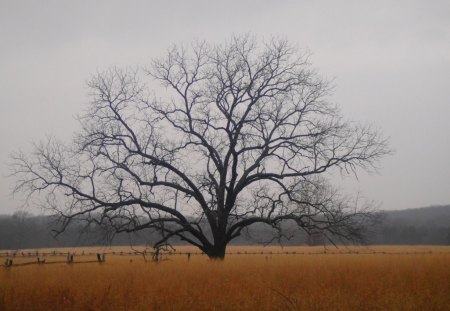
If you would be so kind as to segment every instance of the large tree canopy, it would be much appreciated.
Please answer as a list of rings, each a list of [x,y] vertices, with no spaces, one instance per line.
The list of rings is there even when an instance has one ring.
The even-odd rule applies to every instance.
[[[212,258],[223,258],[227,244],[252,224],[263,223],[273,227],[278,234],[283,234],[283,222],[289,222],[310,233],[320,232],[332,240],[339,238],[358,240],[362,238],[363,223],[374,214],[368,209],[346,199],[330,186],[325,177],[330,170],[339,169],[348,174],[360,169],[372,170],[378,160],[389,152],[386,140],[370,127],[344,121],[338,108],[329,103],[330,87],[311,67],[307,57],[284,40],[274,39],[261,43],[247,36],[239,36],[222,45],[194,43],[189,46],[173,46],[164,58],[155,60],[147,70],[125,70],[114,68],[95,75],[89,83],[91,103],[85,114],[80,118],[81,130],[72,142],[65,144],[52,139],[36,145],[33,154],[14,154],[14,171],[18,179],[16,190],[41,195],[45,205],[60,215],[63,221],[61,231],[72,219],[83,219],[105,225],[119,232],[153,228],[161,234],[160,245],[176,237],[195,245]],[[150,92],[146,78],[159,82],[165,87],[158,96]]]

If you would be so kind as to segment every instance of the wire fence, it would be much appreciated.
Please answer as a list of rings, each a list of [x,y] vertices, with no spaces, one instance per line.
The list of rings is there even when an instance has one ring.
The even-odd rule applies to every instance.
[[[315,251],[311,252],[297,251],[283,251],[279,252],[273,251],[260,251],[262,252],[247,251],[227,252],[226,255],[322,255],[326,254],[331,255],[365,254],[421,254],[444,253],[450,253],[450,252],[440,251],[433,251],[428,251]],[[134,251],[130,252],[122,251],[118,252],[116,251],[108,251],[106,252],[4,252],[0,252],[0,257],[24,258],[31,257],[53,257],[58,256],[58,257],[71,255],[82,256],[90,256],[100,254],[116,256],[135,256],[150,255],[154,253],[150,251]],[[165,252],[161,253],[167,256],[188,255],[207,255],[202,252]]]
[[[33,265],[64,264],[77,264],[100,263],[105,263],[107,257],[112,256],[125,257],[136,256],[142,256],[146,262],[148,256],[153,262],[158,261],[169,256],[185,256],[189,262],[191,256],[205,256],[206,254],[202,252],[180,252],[172,251],[157,253],[150,251],[144,250],[142,251],[113,251],[99,252],[83,251],[65,252],[57,251],[47,252],[41,251],[30,252],[14,251],[0,252],[0,257],[6,258],[3,264],[5,268]],[[443,253],[450,254],[450,251],[433,251],[429,250],[423,251],[378,251],[370,250],[357,250],[335,251],[326,250],[320,251],[243,251],[226,252],[226,256],[251,255],[259,255],[266,256],[266,260],[269,256],[296,255],[356,255],[354,254],[365,255],[369,254],[376,255],[410,255]],[[31,259],[32,258],[35,260],[23,262],[18,259]],[[50,260],[58,258],[64,257],[64,260]]]

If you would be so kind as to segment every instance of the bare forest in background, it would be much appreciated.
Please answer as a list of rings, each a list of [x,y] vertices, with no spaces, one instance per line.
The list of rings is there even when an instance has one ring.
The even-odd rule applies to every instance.
[[[21,249],[59,247],[68,247],[110,245],[120,246],[137,245],[150,245],[160,237],[155,232],[145,231],[134,233],[123,233],[114,235],[103,228],[94,226],[86,227],[82,224],[73,224],[62,234],[55,238],[51,228],[55,225],[51,216],[37,216],[21,212],[13,214],[0,216],[0,249]],[[366,238],[368,244],[381,245],[450,245],[450,225],[447,221],[450,217],[450,205],[393,211],[387,211],[383,213],[382,221],[369,232]],[[250,232],[235,240],[232,245],[246,245],[277,244],[278,240],[270,242],[272,234],[267,226],[255,225],[249,228]],[[292,238],[282,240],[283,245],[321,245],[325,242],[320,235],[310,236],[301,231],[287,228],[287,232],[291,232]],[[182,240],[173,244],[183,245]]]

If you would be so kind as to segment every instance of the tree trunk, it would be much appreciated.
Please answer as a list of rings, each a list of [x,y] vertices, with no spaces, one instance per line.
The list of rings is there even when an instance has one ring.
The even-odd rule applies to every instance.
[[[210,249],[206,250],[206,253],[211,260],[224,260],[225,256],[226,249],[226,245],[225,243],[222,243],[212,246]]]

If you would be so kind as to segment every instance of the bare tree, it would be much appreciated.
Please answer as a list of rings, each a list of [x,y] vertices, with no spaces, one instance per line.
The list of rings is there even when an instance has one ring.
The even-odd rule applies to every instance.
[[[172,47],[165,58],[154,60],[150,69],[140,71],[114,68],[98,74],[89,82],[91,102],[87,112],[79,119],[82,129],[71,144],[64,144],[53,139],[36,145],[32,155],[18,153],[13,156],[14,170],[18,180],[16,190],[31,194],[45,194],[43,204],[60,215],[62,222],[61,232],[72,219],[83,219],[113,228],[117,232],[131,232],[150,228],[158,231],[161,238],[154,246],[164,245],[176,237],[196,246],[212,258],[224,258],[227,244],[253,224],[263,223],[273,227],[278,237],[283,235],[283,222],[290,222],[310,233],[319,232],[332,241],[338,238],[359,241],[362,237],[363,223],[374,215],[370,209],[348,200],[331,187],[325,178],[331,169],[339,169],[345,173],[354,173],[357,169],[372,170],[379,159],[390,152],[385,139],[370,127],[344,121],[338,108],[329,103],[330,87],[310,66],[307,55],[301,53],[284,40],[274,39],[261,43],[249,36],[239,36],[222,45],[211,45],[204,42]],[[142,76],[162,83],[164,96],[157,97],[149,92]]]

